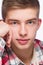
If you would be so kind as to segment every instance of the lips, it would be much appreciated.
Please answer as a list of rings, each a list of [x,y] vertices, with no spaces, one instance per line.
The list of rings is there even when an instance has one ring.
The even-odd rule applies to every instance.
[[[31,39],[17,39],[18,43],[22,45],[28,44],[26,43]]]

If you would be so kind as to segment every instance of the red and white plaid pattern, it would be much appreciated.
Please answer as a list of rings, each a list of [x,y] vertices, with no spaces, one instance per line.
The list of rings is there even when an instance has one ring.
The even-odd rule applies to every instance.
[[[0,65],[26,65],[16,56],[16,54],[13,53],[13,51],[9,48],[5,46],[5,42],[2,40],[2,38],[0,39]],[[33,58],[32,58],[30,65],[43,65],[43,46],[42,46],[43,45],[43,42],[40,41],[40,40],[35,40],[35,44],[34,44],[34,53],[33,53]],[[3,50],[5,50],[3,51]],[[2,42],[3,42],[3,43]],[[5,47],[4,46],[5,46]]]

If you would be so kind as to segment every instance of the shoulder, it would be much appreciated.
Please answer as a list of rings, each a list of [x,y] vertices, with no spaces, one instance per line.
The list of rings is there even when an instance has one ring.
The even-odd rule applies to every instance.
[[[41,49],[43,50],[43,41],[36,39],[35,40],[36,43],[40,48]]]
[[[42,65],[43,65],[43,41],[36,39],[35,40],[34,48],[35,50],[38,61],[39,64]]]
[[[43,41],[36,39],[35,38],[35,42],[36,42],[34,46],[36,50],[37,51],[42,53],[43,56]]]

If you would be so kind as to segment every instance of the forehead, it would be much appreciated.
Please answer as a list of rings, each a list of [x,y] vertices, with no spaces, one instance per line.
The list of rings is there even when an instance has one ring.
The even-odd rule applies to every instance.
[[[18,19],[22,20],[34,18],[37,18],[37,11],[38,13],[37,9],[29,8],[25,9],[13,9],[9,10],[7,14],[7,18],[14,19]]]

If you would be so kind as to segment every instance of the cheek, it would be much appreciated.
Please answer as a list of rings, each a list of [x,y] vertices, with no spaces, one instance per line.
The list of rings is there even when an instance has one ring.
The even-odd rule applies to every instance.
[[[17,38],[18,34],[18,30],[19,28],[12,26],[11,26],[12,38]]]
[[[36,36],[37,28],[38,27],[32,27],[32,28],[28,30],[29,35],[28,33],[28,35],[30,38],[34,38]]]

